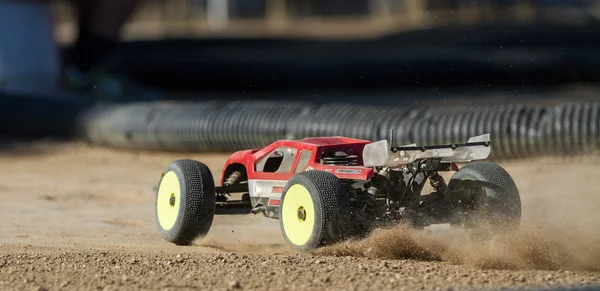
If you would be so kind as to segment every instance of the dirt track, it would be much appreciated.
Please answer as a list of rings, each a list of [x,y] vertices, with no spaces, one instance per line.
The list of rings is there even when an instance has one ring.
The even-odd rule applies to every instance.
[[[134,290],[138,289],[151,290],[302,289],[306,287],[333,290],[381,290],[458,289],[600,284],[600,196],[598,190],[599,162],[590,159],[561,161],[554,159],[502,163],[514,176],[522,194],[524,217],[523,231],[514,236],[495,240],[487,244],[466,241],[459,233],[452,233],[444,228],[415,232],[401,229],[378,232],[366,240],[323,249],[314,254],[293,254],[283,243],[276,220],[250,215],[217,217],[210,235],[193,247],[177,247],[162,240],[156,231],[153,211],[154,187],[164,166],[173,159],[189,157],[201,160],[209,165],[218,180],[225,155],[190,155],[135,153],[93,148],[82,145],[48,145],[19,152],[0,152],[0,230],[0,290]]]

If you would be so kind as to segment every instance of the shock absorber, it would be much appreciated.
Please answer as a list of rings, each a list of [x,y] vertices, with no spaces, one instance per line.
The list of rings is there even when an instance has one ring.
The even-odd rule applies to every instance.
[[[239,171],[233,171],[227,178],[225,182],[224,180],[224,186],[229,186],[235,184],[240,177],[241,177],[242,173]]]
[[[240,178],[243,174],[239,171],[235,171],[228,175],[227,179],[223,182],[223,186],[231,186],[235,184]],[[218,202],[225,202],[229,199],[226,197],[231,195],[228,193],[217,193],[217,197],[216,197]]]
[[[383,169],[378,172],[376,176],[372,179],[371,184],[367,191],[370,194],[374,196],[378,196],[380,194],[386,194],[388,193],[390,174],[387,170],[388,169]]]
[[[446,192],[447,186],[447,185],[444,179],[438,172],[434,172],[429,178],[431,186],[433,187],[436,192],[443,194]]]

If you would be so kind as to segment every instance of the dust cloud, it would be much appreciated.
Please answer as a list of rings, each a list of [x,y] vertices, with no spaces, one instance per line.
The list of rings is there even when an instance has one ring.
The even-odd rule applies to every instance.
[[[356,256],[381,259],[392,259],[444,261],[454,264],[465,264],[488,269],[520,269],[600,271],[600,238],[574,231],[564,230],[558,232],[552,229],[528,226],[522,226],[519,231],[509,234],[502,234],[487,238],[475,238],[469,235],[467,231],[456,229],[445,231],[430,231],[416,230],[403,225],[388,229],[377,229],[369,236],[360,240],[351,240],[335,245],[315,250],[314,254],[341,256]]]

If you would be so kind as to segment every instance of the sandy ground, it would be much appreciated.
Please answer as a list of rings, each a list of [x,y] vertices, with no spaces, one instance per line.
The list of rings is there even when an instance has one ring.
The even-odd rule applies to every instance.
[[[377,232],[364,240],[325,248],[311,254],[294,254],[284,244],[276,220],[250,215],[218,216],[209,235],[190,247],[177,247],[162,240],[155,227],[153,208],[155,187],[162,169],[173,159],[194,158],[207,163],[218,180],[226,155],[142,153],[95,148],[79,144],[44,145],[0,151],[0,290],[268,290],[292,290],[310,288],[317,290],[447,290],[551,287],[556,286],[600,284],[600,196],[598,182],[600,162],[592,158],[544,159],[501,163],[515,178],[522,195],[524,224],[521,232],[486,242],[473,242],[443,227],[413,232],[402,228]]]

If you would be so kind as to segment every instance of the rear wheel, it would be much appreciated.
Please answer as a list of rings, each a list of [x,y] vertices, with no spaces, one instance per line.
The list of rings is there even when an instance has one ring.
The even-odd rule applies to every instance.
[[[449,197],[455,208],[458,220],[450,224],[454,226],[461,226],[479,230],[496,231],[514,230],[520,225],[521,215],[521,203],[519,191],[511,176],[499,165],[489,162],[474,162],[466,165],[453,175],[448,185]]]
[[[338,242],[344,239],[349,231],[350,209],[350,202],[346,194],[342,190],[342,185],[336,176],[328,172],[313,170],[295,174],[288,182],[281,197],[280,226],[284,238],[295,250],[304,251],[309,251],[319,247]]]
[[[213,177],[208,167],[201,162],[187,159],[174,161],[167,166],[163,173],[157,189],[155,206],[156,222],[161,236],[166,240],[178,245],[189,245],[197,238],[207,234],[212,224],[215,210],[215,187]]]

